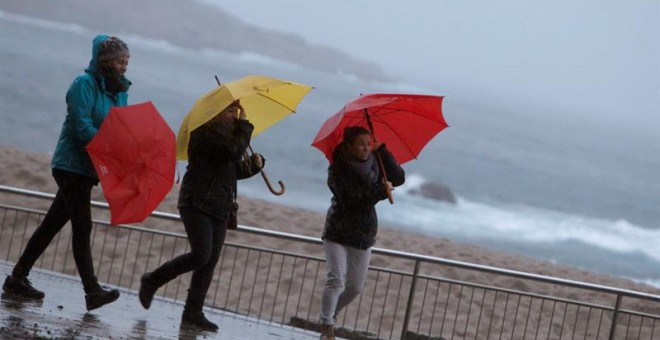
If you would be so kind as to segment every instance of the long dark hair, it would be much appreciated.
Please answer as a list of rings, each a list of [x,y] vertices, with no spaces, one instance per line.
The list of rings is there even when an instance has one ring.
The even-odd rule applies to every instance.
[[[365,128],[360,126],[349,126],[344,128],[342,142],[337,145],[333,151],[332,158],[333,160],[332,164],[339,163],[347,163],[350,158],[348,146],[354,143],[358,136],[365,135],[365,134],[370,135],[370,131]]]
[[[365,128],[361,126],[349,126],[344,129],[343,136],[343,140],[344,144],[352,144],[358,136],[363,135],[365,134],[370,135],[370,131]]]

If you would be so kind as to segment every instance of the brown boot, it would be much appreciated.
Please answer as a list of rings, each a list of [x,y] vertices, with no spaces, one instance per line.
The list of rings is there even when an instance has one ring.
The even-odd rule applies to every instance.
[[[335,340],[334,332],[334,328],[333,325],[329,325],[321,324],[320,334],[320,340]]]

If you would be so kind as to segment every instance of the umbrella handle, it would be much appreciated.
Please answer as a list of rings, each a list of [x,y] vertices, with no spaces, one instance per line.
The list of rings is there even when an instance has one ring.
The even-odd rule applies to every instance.
[[[387,193],[388,199],[391,205],[392,204],[394,203],[392,194],[391,190],[388,190]]]
[[[278,183],[280,186],[280,190],[276,191],[271,184],[266,174],[262,168],[260,172],[262,177],[264,180],[268,188],[273,194],[279,196],[285,193],[285,187],[284,183],[280,180],[279,179]],[[222,84],[216,74],[215,79],[218,85],[220,86]],[[252,147],[248,143],[248,147],[251,153],[254,154]]]
[[[368,125],[369,130],[374,139],[375,139],[375,135],[373,125],[367,109],[365,107],[364,111],[364,115]],[[378,161],[380,169],[383,174],[383,180],[387,182],[387,175],[381,158],[377,151],[374,150],[374,152]],[[388,199],[391,205],[394,203],[391,191],[392,190],[388,190],[387,193]]]
[[[387,181],[387,175],[381,158],[377,151],[373,151],[376,155],[380,169],[383,174],[383,181]],[[391,191],[392,190],[388,190],[387,193],[388,199],[391,205],[392,204],[394,203],[393,198]]]
[[[279,196],[285,193],[285,186],[283,182],[284,181],[278,180],[278,184],[280,185],[280,190],[276,191],[272,186],[268,178],[263,170],[262,168],[260,172],[269,190],[275,195]]]
[[[283,182],[284,181],[279,180],[278,183],[280,186],[280,190],[276,191],[271,184],[263,168],[262,168],[260,172],[262,177],[268,188],[273,194],[279,196],[284,194],[285,192],[285,186]],[[254,152],[250,144],[248,147],[251,153],[254,154]]]

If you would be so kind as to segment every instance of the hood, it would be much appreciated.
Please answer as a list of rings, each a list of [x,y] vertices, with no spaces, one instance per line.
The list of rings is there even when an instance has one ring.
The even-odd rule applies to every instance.
[[[109,35],[102,34],[96,36],[93,41],[92,52],[92,57],[88,66],[85,70],[87,72],[93,74],[97,73],[99,71],[98,68],[97,61],[100,47],[102,43],[110,37]]]
[[[93,40],[92,53],[92,57],[88,66],[85,70],[85,72],[92,75],[99,83],[103,91],[110,93],[107,88],[107,81],[99,68],[98,63],[98,58],[101,46],[110,36],[105,34],[101,34],[96,36]],[[130,87],[132,83],[123,75],[122,75],[119,80],[123,88],[122,92],[127,92]]]

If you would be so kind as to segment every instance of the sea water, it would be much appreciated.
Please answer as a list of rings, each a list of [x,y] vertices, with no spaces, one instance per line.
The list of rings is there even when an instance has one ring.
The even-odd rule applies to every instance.
[[[327,161],[321,153],[309,145],[323,121],[361,93],[398,92],[447,95],[443,109],[450,126],[429,143],[418,159],[405,164],[407,183],[394,191],[395,205],[384,202],[377,206],[381,223],[396,228],[517,253],[604,273],[627,277],[660,286],[660,180],[660,137],[647,127],[642,133],[597,122],[567,122],[564,115],[554,120],[548,116],[532,119],[503,108],[483,106],[478,99],[416,84],[371,82],[345,74],[330,74],[306,68],[291,61],[276,60],[267,56],[210,49],[193,50],[134,35],[121,35],[131,48],[131,59],[127,76],[133,83],[129,96],[129,104],[151,100],[176,133],[184,116],[197,98],[216,86],[214,75],[226,82],[250,74],[263,74],[308,84],[316,87],[300,104],[297,112],[253,140],[253,148],[265,156],[268,174],[272,183],[283,180],[287,189],[283,197],[270,194],[259,177],[240,182],[239,192],[244,195],[324,213],[330,201],[330,193],[325,184]],[[94,32],[76,25],[58,23],[0,12],[0,103],[0,144],[41,152],[52,152],[66,111],[64,96],[71,81],[89,62]],[[412,193],[426,183],[445,184],[459,198],[452,204]],[[185,164],[179,163],[179,171],[184,171]]]

